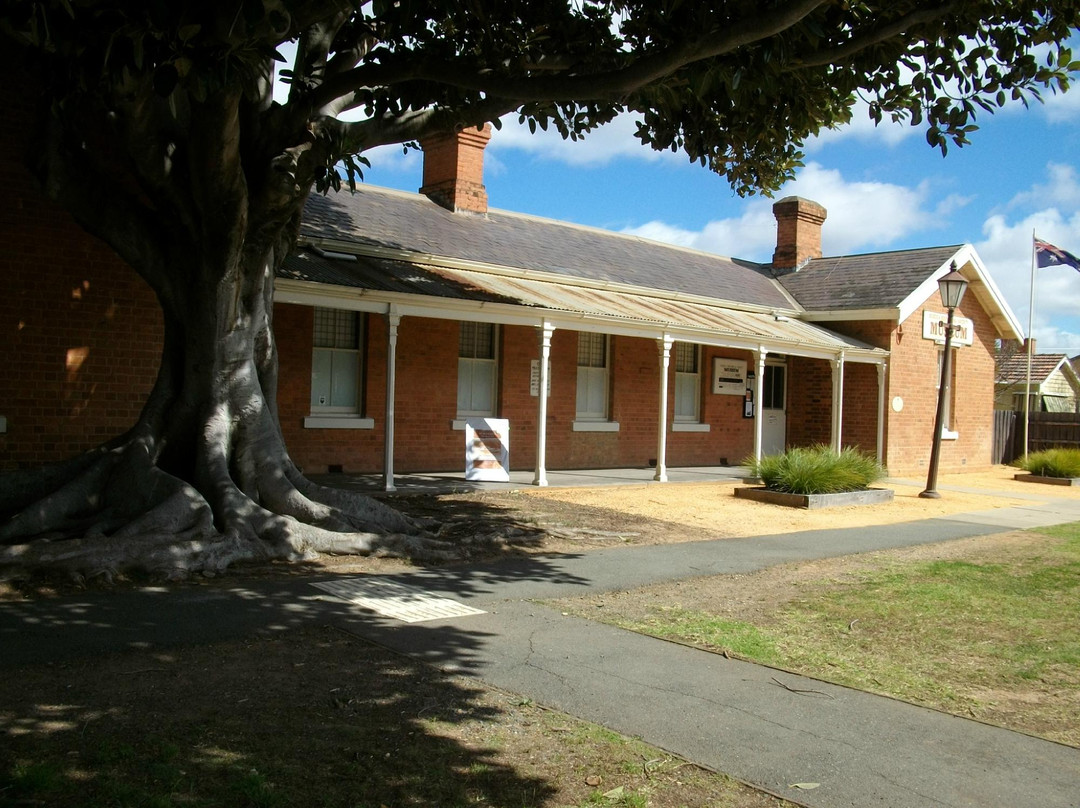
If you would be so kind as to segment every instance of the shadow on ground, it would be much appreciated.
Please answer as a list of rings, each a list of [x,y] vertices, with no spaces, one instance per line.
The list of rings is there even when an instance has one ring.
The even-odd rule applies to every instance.
[[[11,671],[0,682],[0,805],[100,806],[105,805],[324,806],[516,805],[543,804],[553,791],[545,778],[510,765],[491,744],[484,727],[514,719],[515,705],[506,694],[488,692],[353,638],[339,628],[312,624],[221,644],[114,653],[92,660],[75,659]]]

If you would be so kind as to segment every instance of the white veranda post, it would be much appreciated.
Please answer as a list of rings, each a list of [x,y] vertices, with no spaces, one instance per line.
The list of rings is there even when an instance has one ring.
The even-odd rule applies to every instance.
[[[753,353],[756,367],[755,372],[754,405],[754,456],[756,461],[760,461],[762,456],[763,421],[764,380],[767,352],[763,347]]]
[[[550,356],[552,335],[555,329],[550,323],[544,322],[538,329],[538,334],[540,353],[539,361],[537,434],[536,463],[533,484],[537,486],[544,487],[548,485],[546,474],[546,435]]]
[[[384,488],[388,493],[396,490],[394,479],[394,437],[395,415],[396,365],[396,354],[398,338],[398,331],[402,315],[397,314],[391,309],[387,316],[388,339],[387,358],[386,393],[384,463]]]
[[[656,467],[654,480],[660,482],[667,482],[666,463],[667,408],[668,396],[668,381],[671,349],[674,341],[672,337],[666,334],[661,338],[657,340],[658,355],[660,368],[660,397],[658,411],[658,433]]]

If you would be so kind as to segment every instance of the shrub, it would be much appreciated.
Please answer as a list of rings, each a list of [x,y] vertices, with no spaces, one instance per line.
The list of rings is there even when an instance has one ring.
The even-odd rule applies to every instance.
[[[849,447],[842,450],[839,454],[824,446],[816,446],[808,448],[794,448],[782,454],[766,456],[756,463],[752,457],[744,461],[754,475],[762,479],[767,488],[784,493],[807,494],[838,493],[865,490],[874,482],[885,476],[886,471],[875,458]]]
[[[1015,466],[1039,476],[1067,478],[1080,477],[1080,449],[1068,448],[1056,448],[1029,454],[1026,458],[1015,461]]]

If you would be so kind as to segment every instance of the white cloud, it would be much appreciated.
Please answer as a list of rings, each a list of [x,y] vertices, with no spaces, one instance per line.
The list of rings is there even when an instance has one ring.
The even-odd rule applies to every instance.
[[[1057,208],[1050,207],[1032,213],[1018,221],[1009,222],[1003,214],[992,215],[983,226],[984,239],[975,245],[987,268],[1026,330],[1031,294],[1032,234],[1072,252],[1080,251],[1080,211],[1065,217]],[[1080,273],[1069,267],[1049,267],[1035,270],[1035,315],[1032,328],[1040,352],[1080,352]]]
[[[1042,107],[1048,122],[1053,124],[1076,121],[1080,116],[1080,92],[1074,89],[1069,92],[1063,93],[1045,93]]]
[[[1080,180],[1074,167],[1066,164],[1058,163],[1051,163],[1047,165],[1048,182],[1033,185],[1030,189],[1017,194],[1009,201],[1009,208],[1027,208],[1051,205],[1055,207],[1063,206],[1076,208],[1080,206]]]
[[[840,255],[876,249],[882,249],[910,234],[936,225],[944,212],[967,203],[963,197],[948,197],[934,211],[927,207],[933,198],[929,184],[924,182],[914,188],[880,182],[848,182],[839,170],[827,169],[816,163],[809,163],[799,174],[795,181],[784,186],[776,198],[795,195],[814,200],[826,206],[828,219],[823,229],[823,252],[828,255]],[[758,198],[747,203],[744,213],[738,217],[712,221],[696,232],[663,221],[655,221],[623,231],[659,240],[727,255],[762,261],[769,261],[775,244],[775,220],[772,214],[772,200]]]
[[[494,131],[489,148],[490,153],[503,149],[514,149],[573,166],[604,166],[618,158],[634,158],[650,162],[672,159],[684,164],[688,162],[686,155],[669,152],[658,152],[643,144],[635,137],[636,127],[634,115],[624,114],[575,142],[561,137],[552,126],[546,132],[538,127],[534,135],[525,124],[519,123],[515,114],[503,117],[502,128]]]

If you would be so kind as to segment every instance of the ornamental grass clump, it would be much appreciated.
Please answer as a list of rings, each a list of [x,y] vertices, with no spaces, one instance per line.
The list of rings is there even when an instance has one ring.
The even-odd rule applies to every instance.
[[[750,457],[746,462],[753,475],[759,477],[768,489],[781,492],[805,495],[814,494],[841,493],[866,490],[871,484],[885,476],[886,471],[876,459],[849,447],[842,450],[839,454],[824,445],[808,448],[793,448],[782,454],[762,457],[757,463]]]
[[[1080,477],[1080,449],[1070,448],[1055,448],[1029,454],[1026,458],[1022,458],[1014,462],[1016,466],[1037,476],[1060,478],[1073,478]]]

